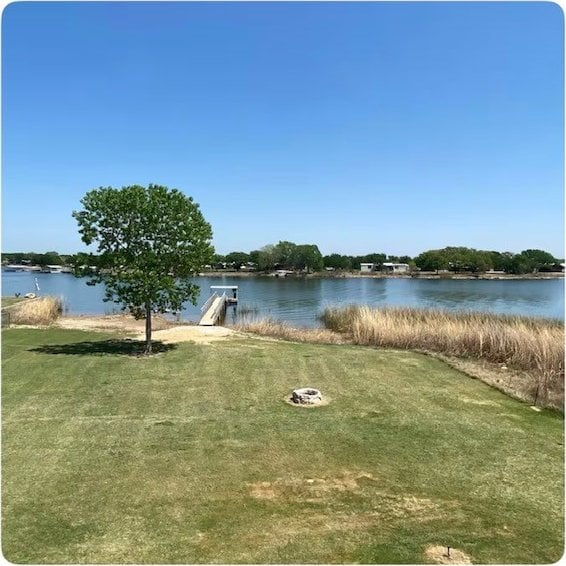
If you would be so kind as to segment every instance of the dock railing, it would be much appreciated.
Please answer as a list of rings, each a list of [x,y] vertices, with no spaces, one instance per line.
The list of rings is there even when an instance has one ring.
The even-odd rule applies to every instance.
[[[215,291],[207,300],[201,308],[202,309],[200,309],[202,313],[206,312],[206,311],[210,306],[214,300],[218,295],[217,291],[216,293]]]

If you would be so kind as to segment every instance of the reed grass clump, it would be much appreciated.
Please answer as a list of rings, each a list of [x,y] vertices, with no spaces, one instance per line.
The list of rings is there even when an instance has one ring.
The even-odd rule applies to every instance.
[[[353,305],[345,307],[329,307],[320,316],[326,328],[343,334],[356,344],[429,351],[455,357],[474,358],[528,372],[537,378],[533,402],[558,395],[563,401],[564,359],[564,327],[560,321],[485,313],[467,312],[456,313],[439,310],[425,310],[410,308],[374,308]]]
[[[62,303],[59,298],[46,296],[39,298],[26,300],[14,305],[9,311],[11,324],[40,325],[49,325],[59,318],[62,312]]]

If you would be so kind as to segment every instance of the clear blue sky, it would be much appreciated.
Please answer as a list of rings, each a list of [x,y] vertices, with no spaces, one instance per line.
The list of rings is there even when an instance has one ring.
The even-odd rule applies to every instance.
[[[318,244],[323,254],[380,252],[415,255],[427,249],[456,245],[515,252],[536,247],[564,257],[563,13],[558,5],[544,2],[396,3],[41,3],[24,2],[7,5],[2,18],[3,167],[2,172],[2,251],[83,251],[72,214],[84,192],[99,186],[158,183],[181,189],[196,199],[213,228],[217,252],[248,251],[281,240]]]

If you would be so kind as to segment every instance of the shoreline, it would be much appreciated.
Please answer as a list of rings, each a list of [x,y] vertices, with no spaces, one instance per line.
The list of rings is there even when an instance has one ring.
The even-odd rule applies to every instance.
[[[363,273],[356,271],[345,271],[302,273],[292,273],[282,277],[276,276],[274,272],[240,271],[221,270],[217,271],[198,272],[194,277],[204,277],[219,278],[223,277],[244,278],[268,278],[311,279],[363,279],[399,279],[444,280],[494,280],[498,281],[527,280],[553,280],[565,278],[565,272],[550,272],[523,274],[486,273],[443,273],[427,272],[399,273],[383,273],[379,272]],[[21,272],[45,275],[53,275],[55,273],[28,271]],[[10,270],[2,269],[2,273],[17,273]],[[62,272],[54,275],[74,275],[67,272]]]
[[[409,274],[362,273],[356,272],[317,272],[306,274],[292,274],[282,278],[297,279],[336,279],[351,278],[388,279],[415,279],[438,280],[496,280],[500,281],[511,280],[549,280],[564,279],[565,274],[562,272],[554,272],[530,274],[490,274],[486,273],[480,274],[463,274],[441,273],[424,272]],[[278,278],[272,273],[260,272],[222,271],[199,272],[198,277],[226,277],[243,278],[266,277]]]

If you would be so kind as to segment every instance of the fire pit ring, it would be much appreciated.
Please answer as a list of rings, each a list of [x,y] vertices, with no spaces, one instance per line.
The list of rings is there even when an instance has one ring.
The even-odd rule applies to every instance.
[[[303,388],[297,389],[292,392],[291,401],[296,404],[310,405],[318,404],[322,402],[322,395],[320,391],[314,388],[310,387]]]

